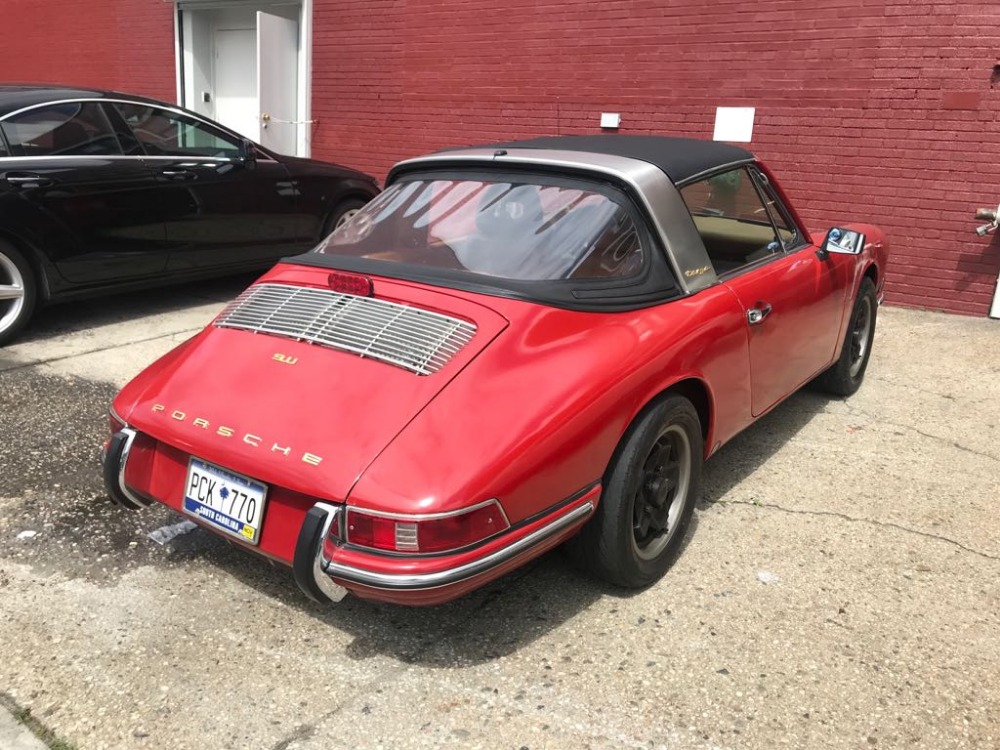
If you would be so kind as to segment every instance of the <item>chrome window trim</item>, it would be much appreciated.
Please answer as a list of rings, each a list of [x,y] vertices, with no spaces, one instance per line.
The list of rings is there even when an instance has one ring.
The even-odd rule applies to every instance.
[[[810,244],[806,242],[803,230],[793,218],[780,198],[771,185],[770,181],[764,173],[751,164],[747,169],[758,188],[758,193],[762,195],[765,207],[778,234],[778,238],[781,242],[785,253],[795,252]],[[772,206],[789,227],[794,228],[794,241],[786,246],[782,240],[772,210]]]
[[[736,161],[731,162],[712,167],[690,176],[676,184],[678,190],[689,185],[703,180],[712,175],[732,170],[739,167],[752,165],[755,159],[741,159]]]
[[[130,155],[122,154],[96,155],[69,154],[71,155],[50,155],[28,156],[19,155],[11,156],[0,156],[0,159],[23,160],[39,161],[44,160],[86,159],[91,160],[110,160],[139,159],[148,161],[153,160],[167,160],[171,161],[184,160],[198,160],[206,162],[233,163],[239,160],[226,157],[215,157],[196,155],[159,156],[142,155],[138,154]],[[273,160],[259,159],[258,161],[270,161],[277,163]]]
[[[551,149],[513,149],[474,149],[444,152],[401,162],[393,168],[393,174],[402,169],[467,164],[517,165],[567,169],[610,176],[629,186],[633,195],[652,221],[652,228],[666,251],[667,260],[683,293],[689,295],[715,284],[717,279],[702,240],[696,229],[692,218],[676,186],[660,168],[641,160],[599,153],[566,151]]]
[[[8,119],[16,115],[39,108],[61,104],[84,103],[94,102],[98,103],[127,104],[135,106],[156,108],[193,119],[209,127],[219,130],[241,142],[245,137],[196,113],[172,105],[118,98],[100,97],[90,97],[88,98],[56,99],[23,107],[0,116],[0,125]],[[184,155],[176,156],[114,155],[107,157],[80,155],[54,156],[19,156],[13,157],[0,155],[1,158],[55,159],[78,158],[148,158],[166,159],[189,158],[204,158],[220,161],[232,162],[237,160],[227,157],[204,157],[193,155],[189,157]],[[279,163],[257,143],[251,141],[259,153],[265,156],[260,161]]]
[[[775,222],[774,217],[768,205],[768,201],[758,177],[758,173],[749,166],[746,166],[741,169],[746,173],[759,200],[774,234],[774,240],[778,245],[778,249],[771,255],[778,255],[783,256],[787,253],[787,249]]]
[[[462,565],[433,573],[419,574],[392,574],[380,573],[338,563],[332,560],[325,560],[321,566],[325,573],[334,578],[375,588],[394,590],[411,590],[432,589],[460,582],[486,572],[511,560],[552,536],[587,518],[594,510],[593,502],[588,501],[513,543],[484,557]]]

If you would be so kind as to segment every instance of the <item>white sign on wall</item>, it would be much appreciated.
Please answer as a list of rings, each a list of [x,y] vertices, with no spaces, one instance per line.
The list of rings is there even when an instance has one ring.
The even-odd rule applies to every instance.
[[[747,143],[751,142],[755,111],[755,107],[717,107],[713,140],[718,141],[741,142]]]

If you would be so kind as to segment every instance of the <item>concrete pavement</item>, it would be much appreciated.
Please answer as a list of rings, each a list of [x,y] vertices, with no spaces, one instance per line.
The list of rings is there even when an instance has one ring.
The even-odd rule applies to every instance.
[[[45,744],[40,740],[10,712],[0,705],[0,750],[46,750]]]
[[[243,285],[241,281],[125,297],[50,310],[23,341],[0,352],[0,686],[80,750],[111,748],[472,748],[988,748],[1000,746],[1000,548],[995,509],[1000,493],[1000,323],[905,310],[882,309],[869,376],[859,394],[843,402],[804,390],[724,448],[706,466],[703,495],[686,549],[662,582],[641,593],[622,593],[577,573],[558,552],[454,604],[417,611],[348,600],[333,608],[313,605],[296,590],[289,575],[198,530],[157,546],[147,534],[179,519],[163,509],[128,515],[103,498],[95,455],[105,429],[103,411],[117,387],[156,356],[198,329]]]

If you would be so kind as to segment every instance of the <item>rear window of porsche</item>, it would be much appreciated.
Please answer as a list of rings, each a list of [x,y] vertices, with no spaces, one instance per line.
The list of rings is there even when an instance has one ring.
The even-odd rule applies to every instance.
[[[449,179],[417,179],[395,183],[317,247],[318,253],[422,265],[520,281],[607,279],[634,276],[643,268],[646,251],[629,209],[605,193],[566,183],[529,178],[521,180]]]

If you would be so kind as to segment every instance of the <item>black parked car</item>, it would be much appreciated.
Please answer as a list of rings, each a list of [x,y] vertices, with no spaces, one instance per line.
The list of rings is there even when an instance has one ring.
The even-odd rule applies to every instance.
[[[0,345],[13,338],[39,304],[122,289],[143,287],[263,268],[280,257],[306,251],[379,192],[374,178],[344,167],[276,154],[197,114],[155,100],[108,91],[18,85],[0,87]]]

